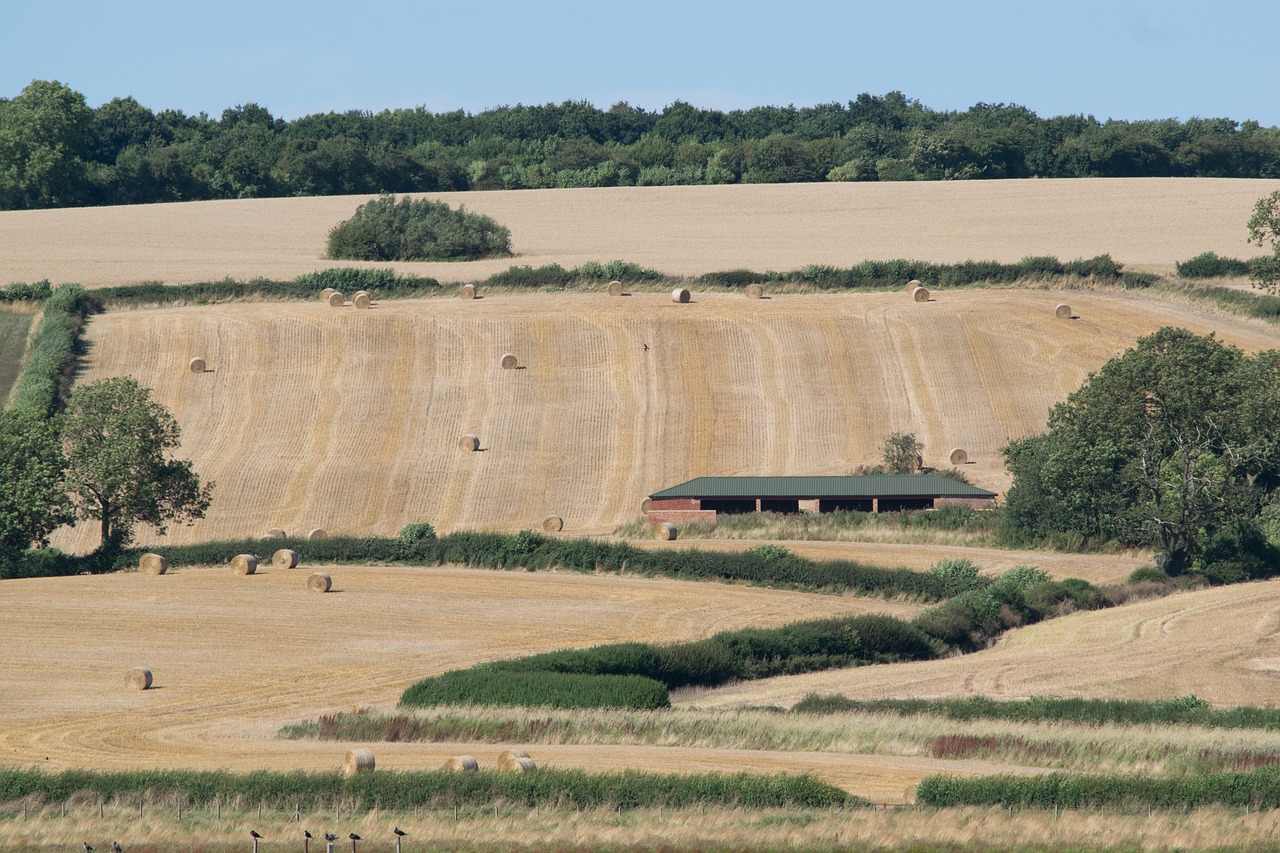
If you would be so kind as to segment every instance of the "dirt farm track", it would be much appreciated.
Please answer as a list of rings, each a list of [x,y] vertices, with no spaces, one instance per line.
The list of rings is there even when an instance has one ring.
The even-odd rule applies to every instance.
[[[1254,351],[1280,346],[1280,327],[1138,292],[990,289],[937,289],[926,304],[899,293],[745,296],[699,292],[684,306],[659,293],[511,293],[379,303],[366,312],[306,301],[115,310],[90,318],[77,383],[125,374],[150,387],[183,428],[180,454],[216,486],[208,517],[161,540],[140,529],[143,544],[260,536],[270,529],[388,535],[423,519],[441,529],[521,529],[561,515],[567,535],[606,535],[637,516],[645,495],[701,474],[839,474],[876,459],[888,432],[915,431],[930,465],[944,466],[951,447],[967,449],[974,484],[1004,492],[1001,446],[1044,427],[1047,410],[1139,337],[1172,324]],[[724,629],[871,610],[907,616],[919,608],[899,602],[641,578],[434,568],[331,567],[336,593],[307,593],[304,569],[235,577],[228,568],[183,568],[161,578],[135,574],[9,581],[0,586],[0,767],[334,769],[352,744],[276,740],[278,727],[362,703],[389,710],[406,686],[425,676],[495,658],[603,642],[691,640]],[[1248,258],[1244,224],[1254,203],[1280,181],[1085,180],[531,191],[437,196],[492,215],[512,230],[517,258],[468,264],[394,264],[448,282],[479,280],[510,265],[629,260],[678,276],[738,268],[775,269],[901,257],[935,261],[1110,254],[1128,268],[1161,272],[1204,250]],[[961,658],[770,680],[676,698],[698,710],[793,702],[811,690],[869,696],[1198,696],[1220,704],[1280,702],[1280,581],[1189,593],[1011,631],[995,648]],[[320,259],[327,231],[365,199],[345,196],[0,214],[0,281],[78,281],[89,287],[154,280],[176,283],[262,276],[281,280],[334,264]],[[669,770],[807,770],[882,803],[901,800],[908,786],[930,772],[978,773],[1012,768],[923,757],[661,747],[527,745],[543,766]],[[1145,557],[973,552],[987,571],[1038,561],[1050,572],[1107,583],[1126,577]],[[942,546],[788,542],[798,553],[920,568],[947,554]],[[438,767],[449,755],[497,753],[503,744],[372,744],[380,769]],[[96,545],[92,524],[54,537],[59,548],[84,551]],[[125,670],[151,667],[158,690],[128,691]],[[477,434],[480,452],[461,452],[458,438]],[[1055,318],[1056,303],[1069,302],[1074,319]],[[500,368],[503,353],[516,354],[520,369]],[[197,355],[208,372],[188,370]]]

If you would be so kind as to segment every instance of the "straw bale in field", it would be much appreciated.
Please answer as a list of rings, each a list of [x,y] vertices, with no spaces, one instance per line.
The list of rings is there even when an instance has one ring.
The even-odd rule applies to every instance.
[[[145,690],[150,688],[153,683],[153,673],[147,668],[141,667],[137,667],[129,670],[126,674],[126,681],[129,687],[138,690]]]
[[[1058,319],[1071,319],[1073,315],[1071,307],[1067,304],[1061,303],[1056,306],[1055,315]]]
[[[648,513],[652,508],[652,499],[647,497],[642,500],[640,507],[641,513]]]
[[[139,564],[139,568],[142,574],[157,576],[165,574],[169,568],[168,560],[159,554],[151,553],[146,553],[140,559]]]
[[[949,460],[952,465],[960,465],[967,464],[968,460],[967,452],[962,448],[955,448],[950,453]]]
[[[442,768],[446,772],[469,772],[478,770],[479,766],[477,760],[473,757],[469,755],[462,755],[453,757],[447,760]]]
[[[916,302],[928,302],[930,299],[930,292],[924,287],[920,286],[915,288],[910,292],[912,299]]]
[[[518,365],[518,359],[513,353],[506,353],[501,357],[500,364],[502,369],[515,369]]]
[[[189,372],[196,374],[201,374],[205,373],[207,368],[205,360],[200,357],[193,357],[189,362]]]
[[[343,307],[346,301],[344,296],[341,292],[335,291],[328,296],[327,303],[332,307]]]
[[[755,299],[759,299],[763,297],[764,293],[764,289],[762,285],[753,283],[748,285],[745,289],[745,294],[748,298]]]
[[[240,554],[231,559],[230,565],[234,573],[240,575],[251,575],[256,573],[257,565],[257,560],[254,555],[244,554]]]
[[[909,293],[913,292],[917,287],[923,287],[922,282],[918,280],[912,279],[907,284],[905,289]]]
[[[264,536],[264,539],[282,539],[286,538],[286,531],[278,527],[269,529]]]
[[[321,528],[315,528],[310,531],[307,536],[307,540],[321,540],[327,538],[327,532]]]
[[[684,288],[674,288],[671,294],[672,302],[682,304],[689,303],[691,299],[691,294],[689,290]]]
[[[463,284],[459,290],[459,297],[463,299],[475,299],[477,291],[475,284]]]
[[[525,757],[521,757],[506,765],[498,769],[509,772],[522,773],[530,773],[536,771],[536,764],[531,758]]]
[[[344,775],[351,776],[360,773],[374,771],[376,764],[373,752],[368,749],[355,749],[347,752],[343,765]]]
[[[279,549],[273,554],[272,563],[275,568],[290,569],[297,567],[298,563],[298,556],[297,552],[291,549]]]
[[[458,445],[461,450],[465,452],[473,452],[479,450],[480,442],[478,436],[471,434],[465,434],[458,440]]]
[[[661,541],[673,541],[677,539],[677,529],[675,524],[670,522],[664,522],[654,526],[654,538]]]
[[[563,518],[554,515],[544,518],[542,525],[545,532],[558,532],[563,530],[564,524]]]
[[[332,580],[331,576],[325,573],[314,573],[309,576],[307,586],[310,591],[324,593],[332,590]]]
[[[371,297],[366,293],[362,291],[354,295],[352,299],[352,303],[356,309],[368,310],[371,307],[372,303]]]
[[[336,292],[334,288],[326,288],[321,291],[320,298],[322,302],[328,302],[330,296],[335,292]]]
[[[499,770],[510,771],[525,772],[521,768],[519,762],[524,761],[528,761],[532,764],[529,754],[525,751],[521,750],[507,750],[500,753],[497,758],[497,766]]]
[[[619,281],[615,280],[610,282],[607,287],[607,291],[610,296],[614,296],[621,297],[624,293],[624,289],[622,283]]]

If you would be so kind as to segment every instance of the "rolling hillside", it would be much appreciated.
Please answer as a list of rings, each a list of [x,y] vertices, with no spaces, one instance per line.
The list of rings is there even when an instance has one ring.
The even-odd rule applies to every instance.
[[[965,470],[978,485],[1002,491],[1009,483],[997,451],[1010,438],[1042,429],[1048,408],[1139,336],[1169,323],[1209,332],[1249,349],[1274,347],[1280,332],[1263,324],[1126,294],[970,290],[936,293],[933,302],[918,305],[901,293],[828,296],[777,296],[763,301],[712,293],[681,307],[662,295],[530,294],[385,303],[366,311],[315,304],[244,304],[113,312],[92,319],[81,382],[114,375],[133,375],[175,414],[184,431],[181,453],[218,486],[207,520],[169,533],[174,542],[257,535],[275,526],[297,533],[317,527],[344,534],[393,534],[407,521],[428,520],[442,528],[522,529],[559,514],[570,531],[606,531],[634,517],[645,494],[695,476],[713,474],[837,474],[878,459],[880,443],[891,431],[914,431],[924,443],[926,464],[944,464],[951,447],[965,447],[973,461]],[[456,440],[466,432],[480,436],[481,453],[460,453]],[[60,539],[62,546],[91,547],[93,531],[86,529]],[[1056,320],[1053,305],[1068,297],[1078,318]],[[208,361],[209,373],[190,374],[186,362],[197,354]],[[502,370],[498,362],[505,351],[517,354],[522,369]]]

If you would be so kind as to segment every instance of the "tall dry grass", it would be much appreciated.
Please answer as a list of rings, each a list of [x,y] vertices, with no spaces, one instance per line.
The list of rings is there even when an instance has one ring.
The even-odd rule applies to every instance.
[[[254,808],[223,809],[219,820],[209,811],[185,811],[180,821],[175,809],[155,810],[138,819],[136,808],[109,810],[100,819],[95,805],[69,808],[64,818],[57,806],[30,810],[24,820],[21,804],[7,804],[0,813],[0,848],[9,853],[78,851],[85,840],[101,851],[117,839],[129,853],[227,853],[247,850],[248,831],[253,828],[264,837],[264,850],[301,849],[304,828],[318,838],[325,832],[360,834],[368,850],[391,849],[393,825],[408,833],[404,846],[409,850],[562,851],[612,849],[681,851],[858,849],[866,851],[913,850],[1018,851],[1085,850],[1275,850],[1280,813],[1208,808],[1182,813],[1046,812],[969,808],[934,810],[903,808],[884,811],[848,810],[687,810],[581,811],[501,807],[496,810],[447,810],[426,812],[304,813],[296,823],[291,811],[259,814]]]

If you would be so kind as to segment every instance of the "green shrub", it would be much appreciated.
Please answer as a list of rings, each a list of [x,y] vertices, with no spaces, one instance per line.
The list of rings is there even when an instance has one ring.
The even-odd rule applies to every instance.
[[[334,227],[329,234],[327,256],[331,258],[359,260],[418,260],[439,261],[470,260],[510,256],[510,232],[487,216],[468,212],[463,207],[455,211],[443,202],[405,197],[397,201],[394,195],[388,194],[360,206],[351,218]]]
[[[17,302],[21,301],[34,302],[40,302],[48,299],[52,292],[52,287],[48,279],[33,283],[14,282],[0,288],[0,302]]]
[[[1143,566],[1133,571],[1128,577],[1128,583],[1135,584],[1149,582],[1154,582],[1163,583],[1169,580],[1168,575],[1155,566]]]
[[[1243,277],[1249,274],[1250,269],[1248,261],[1220,256],[1210,250],[1188,260],[1175,263],[1176,275],[1181,278],[1210,278]]]
[[[627,282],[660,281],[666,278],[663,274],[651,268],[646,268],[633,263],[621,260],[614,260],[604,264],[592,261],[588,261],[574,271],[576,276],[589,281],[609,281],[616,280]]]
[[[415,683],[402,696],[400,704],[406,706],[457,705],[546,706],[558,708],[586,708],[609,707],[637,709],[653,709],[669,706],[667,686],[652,679],[634,675],[602,675],[549,671],[521,671],[481,666],[470,669],[453,671]]]
[[[49,415],[56,409],[72,370],[80,332],[86,315],[96,306],[96,302],[82,286],[73,284],[66,284],[53,289],[42,304],[43,316],[37,335],[36,343],[29,354],[17,387],[13,408]]]
[[[979,568],[973,561],[966,558],[954,558],[939,561],[930,566],[929,573],[940,580],[946,596],[954,596],[966,591],[985,585],[986,581],[979,576]]]

